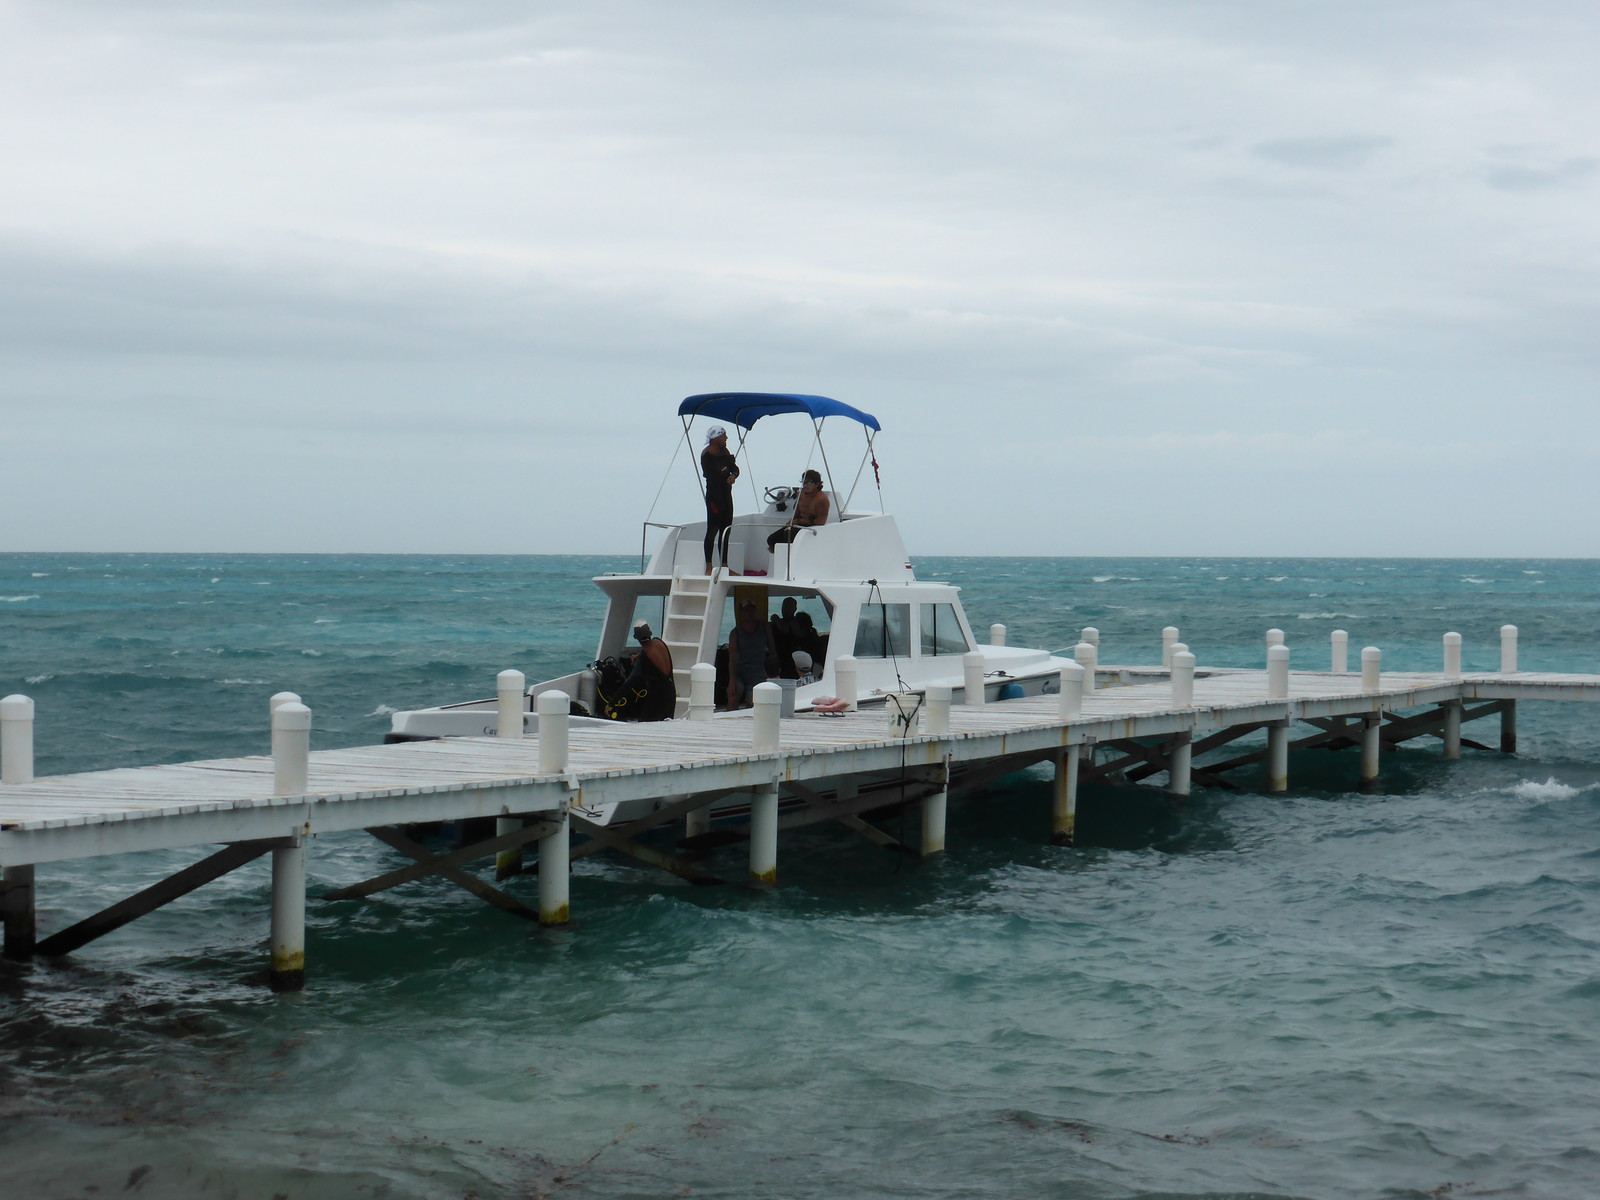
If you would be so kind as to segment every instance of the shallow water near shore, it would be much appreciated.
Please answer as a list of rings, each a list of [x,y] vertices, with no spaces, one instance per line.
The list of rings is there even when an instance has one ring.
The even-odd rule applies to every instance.
[[[534,930],[443,883],[420,882],[363,902],[309,905],[307,992],[278,998],[261,988],[268,891],[266,865],[257,862],[57,963],[0,967],[0,1177],[15,1196],[310,1197],[1350,1197],[1585,1197],[1600,1185],[1600,705],[1521,705],[1519,756],[1469,750],[1454,764],[1424,743],[1386,757],[1381,790],[1357,794],[1352,753],[1295,755],[1289,796],[1200,790],[1181,806],[1152,787],[1085,788],[1078,847],[1048,846],[1048,777],[1021,774],[952,805],[947,856],[924,864],[894,857],[838,829],[785,837],[776,892],[704,888],[600,856],[575,864],[572,929]],[[561,557],[0,555],[1,690],[35,697],[39,774],[264,752],[266,697],[292,688],[314,708],[317,748],[378,742],[394,709],[484,695],[507,665],[541,679],[591,656],[602,603],[588,577],[629,560]],[[1067,647],[1085,624],[1101,628],[1103,662],[1151,662],[1170,623],[1206,665],[1259,666],[1266,627],[1285,629],[1297,667],[1324,666],[1329,629],[1383,648],[1387,668],[1435,668],[1444,631],[1464,633],[1467,670],[1497,666],[1499,625],[1518,624],[1526,670],[1600,671],[1600,562],[1564,560],[924,559],[918,574],[958,581],[974,628],[1007,622],[1012,643]],[[59,929],[195,859],[175,851],[40,867],[40,926]],[[312,896],[392,866],[393,854],[368,837],[319,837],[309,858]],[[1492,719],[1466,732],[1496,745]]]

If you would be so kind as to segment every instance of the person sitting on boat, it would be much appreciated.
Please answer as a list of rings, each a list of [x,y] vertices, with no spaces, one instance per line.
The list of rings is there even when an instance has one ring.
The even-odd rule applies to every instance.
[[[665,642],[656,636],[647,621],[639,620],[633,625],[633,635],[640,645],[640,650],[633,658],[632,670],[623,685],[621,699],[608,708],[608,715],[616,719],[641,722],[666,720],[674,715],[676,695],[671,654]]]
[[[831,503],[822,488],[822,477],[816,469],[807,469],[802,475],[802,489],[793,514],[787,524],[772,533],[767,540],[769,552],[780,542],[792,542],[802,528],[820,526],[827,522]]]
[[[791,655],[798,645],[797,601],[794,596],[784,597],[781,606],[781,614],[771,616],[770,621],[774,642],[780,660],[781,674],[787,678],[793,678]]]
[[[758,620],[756,605],[749,599],[740,604],[738,623],[729,635],[729,676],[726,706],[731,709],[753,704],[752,691],[756,685],[768,680],[776,672],[768,668],[769,659],[776,667],[777,657],[770,626]]]
[[[804,686],[818,681],[818,676],[813,673],[813,661],[811,655],[803,650],[795,650],[792,654],[792,660],[796,674],[796,686]]]
[[[727,567],[728,535],[732,524],[734,507],[732,491],[733,481],[739,477],[740,472],[733,454],[727,448],[727,430],[718,424],[708,431],[706,445],[701,454],[701,465],[705,480],[706,532],[704,542],[705,574],[712,573],[714,548],[720,548],[721,566]]]

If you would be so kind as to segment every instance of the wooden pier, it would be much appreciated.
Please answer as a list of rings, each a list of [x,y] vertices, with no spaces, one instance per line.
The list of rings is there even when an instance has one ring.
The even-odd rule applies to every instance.
[[[316,835],[365,829],[413,861],[371,880],[321,896],[319,902],[351,900],[435,873],[508,912],[552,925],[566,922],[569,859],[601,851],[619,852],[699,883],[717,883],[700,850],[747,840],[747,883],[776,882],[779,831],[831,820],[889,848],[924,856],[943,850],[947,794],[1044,762],[1054,765],[1053,806],[1040,832],[1068,845],[1074,836],[1078,788],[1087,779],[1134,783],[1160,774],[1178,796],[1193,786],[1236,787],[1227,773],[1266,763],[1267,791],[1287,789],[1289,750],[1360,748],[1353,784],[1376,779],[1383,750],[1417,738],[1438,738],[1449,758],[1466,746],[1514,751],[1516,704],[1530,700],[1600,702],[1600,675],[1530,674],[1511,670],[1461,674],[1447,642],[1445,672],[1380,673],[1374,657],[1357,673],[1288,671],[1287,652],[1269,655],[1269,670],[1193,670],[1193,658],[1179,647],[1170,667],[1063,667],[1059,694],[953,706],[949,687],[834,716],[777,717],[778,687],[765,684],[754,712],[644,725],[569,724],[560,692],[536,697],[543,736],[451,739],[307,753],[311,713],[294,698],[275,698],[273,755],[32,778],[32,702],[16,696],[0,701],[0,896],[8,958],[65,954],[266,853],[273,855],[272,980],[291,991],[304,981],[305,852]],[[153,849],[223,847],[175,875],[67,929],[35,937],[35,865]],[[414,841],[408,826],[493,818],[494,836],[440,854]],[[538,901],[533,906],[464,867],[493,858],[500,881],[520,872],[522,851],[537,845]],[[905,847],[863,815],[912,807],[921,810],[919,845]],[[1497,745],[1466,740],[1463,724],[1498,717]]]

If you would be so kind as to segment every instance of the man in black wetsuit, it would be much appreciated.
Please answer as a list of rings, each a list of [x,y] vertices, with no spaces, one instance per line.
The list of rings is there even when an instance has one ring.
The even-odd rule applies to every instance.
[[[733,520],[732,484],[740,473],[734,457],[727,447],[727,430],[721,426],[714,426],[708,431],[707,444],[700,457],[706,486],[705,497],[707,529],[704,542],[705,574],[712,573],[714,547],[720,548],[721,566],[727,567],[727,535]]]

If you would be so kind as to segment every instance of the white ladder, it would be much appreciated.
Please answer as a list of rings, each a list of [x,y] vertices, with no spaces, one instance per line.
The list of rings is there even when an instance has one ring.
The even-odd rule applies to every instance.
[[[677,699],[674,716],[681,718],[687,715],[691,683],[691,668],[700,660],[712,583],[712,576],[674,575],[668,598],[662,637],[671,652]]]

